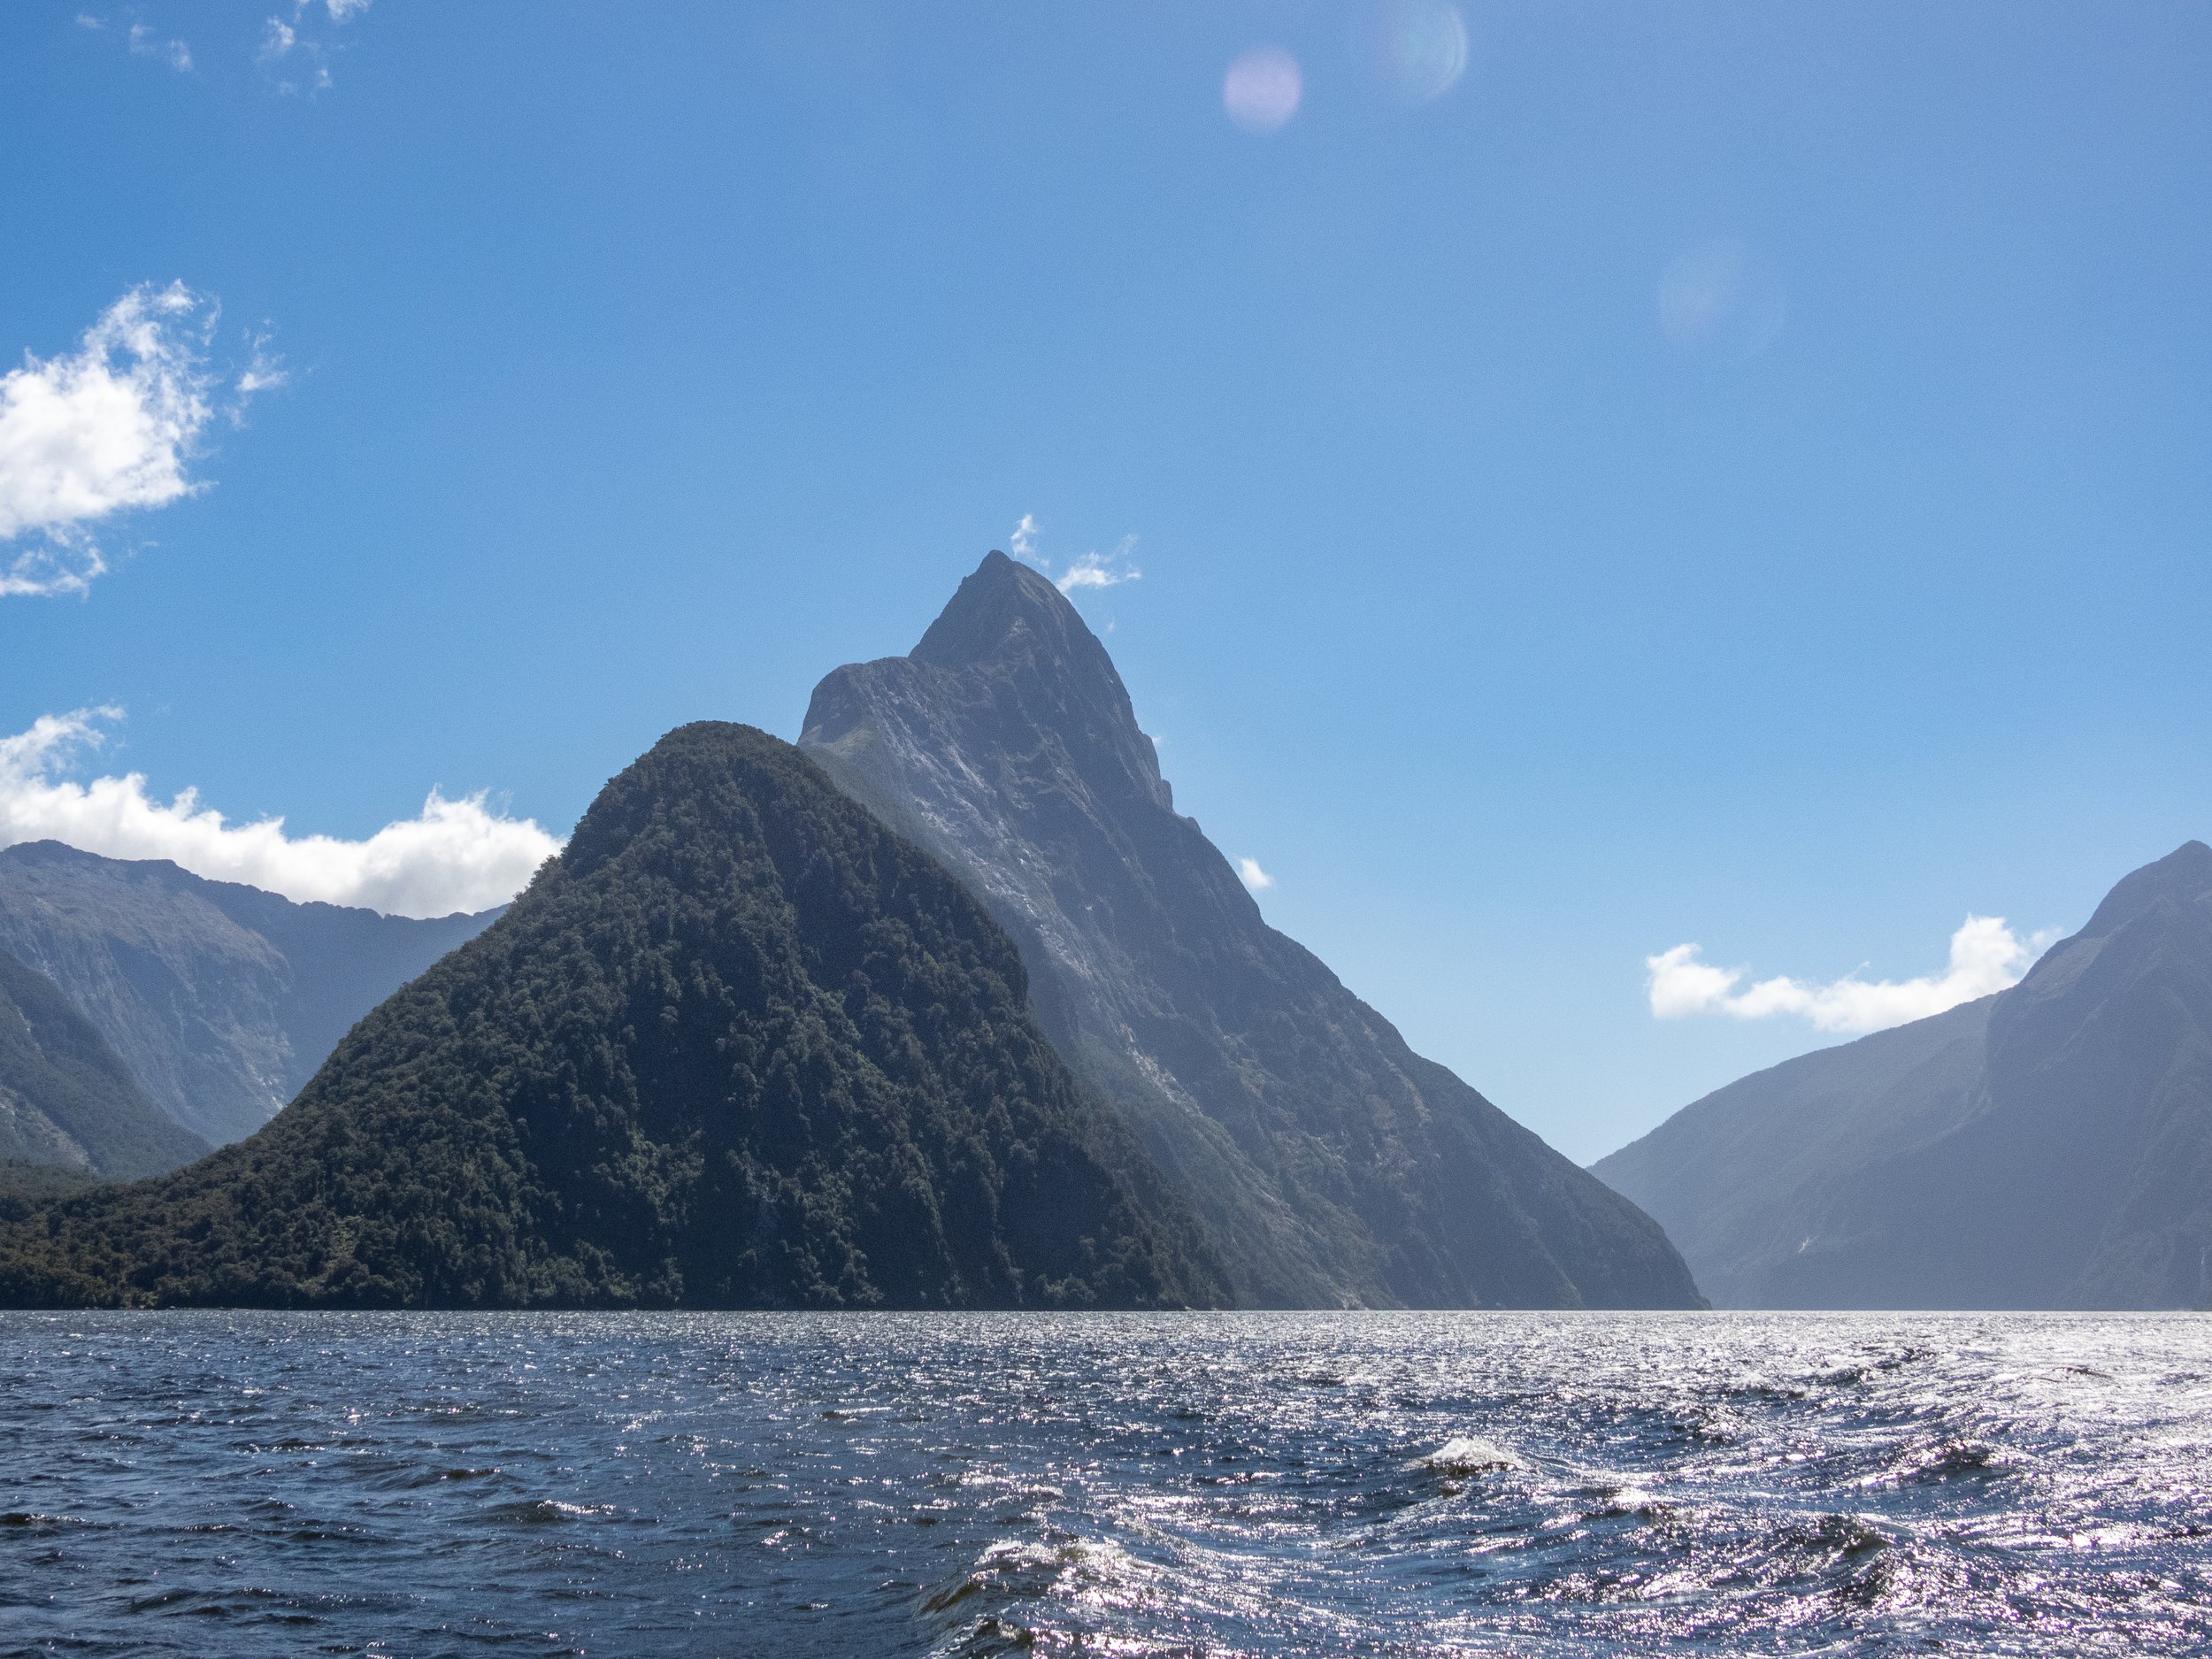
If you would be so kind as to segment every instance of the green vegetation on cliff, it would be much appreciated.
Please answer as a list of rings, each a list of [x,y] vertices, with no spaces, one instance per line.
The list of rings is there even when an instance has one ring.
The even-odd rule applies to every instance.
[[[1217,1300],[1217,1273],[1134,1139],[1077,1086],[1032,1020],[1016,949],[949,874],[845,798],[792,747],[744,726],[701,722],[672,732],[602,792],[568,845],[499,922],[379,1006],[344,1039],[296,1102],[257,1134],[166,1179],[64,1200],[0,1232],[0,1302],[19,1305],[961,1307],[1153,1306]]]

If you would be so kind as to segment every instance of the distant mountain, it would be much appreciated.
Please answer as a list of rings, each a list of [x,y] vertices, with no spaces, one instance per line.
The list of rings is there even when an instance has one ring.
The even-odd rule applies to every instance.
[[[1193,820],[1179,816],[1109,655],[1051,582],[995,552],[967,580],[910,655],[837,669],[816,688],[800,744],[843,788],[959,875],[1019,945],[1043,1029],[1078,1072],[1121,1110],[1203,1220],[1241,1302],[1273,1306],[1697,1306],[1689,1272],[1651,1219],[1555,1153],[1442,1067],[1423,1059],[1310,954],[1267,926],[1235,874]]]
[[[65,1199],[0,1233],[0,1304],[333,1306],[1137,1307],[1217,1300],[1217,1281],[1191,1223],[1125,1128],[1078,1086],[1028,1016],[1016,949],[949,874],[844,797],[795,749],[746,727],[700,723],[675,730],[601,792],[567,846],[497,923],[398,992],[354,1027],[295,1102],[256,1135],[161,1180]]]
[[[2053,948],[2014,988],[1933,1018],[1798,1058],[1716,1091],[1595,1166],[1595,1172],[1661,1218],[1718,1305],[1776,1307],[2164,1308],[2212,1305],[2212,849],[2194,841],[2120,881],[2079,933]]]
[[[251,1133],[297,1093],[353,1023],[404,982],[488,926],[497,910],[423,921],[321,903],[300,904],[248,886],[203,879],[165,861],[116,861],[46,841],[0,849],[0,946],[50,979],[117,1051],[153,1104],[169,1118],[216,1145]]]
[[[206,1142],[167,1120],[151,1106],[111,1048],[47,978],[0,950],[0,1161],[58,1166],[111,1179],[131,1179],[165,1172],[206,1153]]]

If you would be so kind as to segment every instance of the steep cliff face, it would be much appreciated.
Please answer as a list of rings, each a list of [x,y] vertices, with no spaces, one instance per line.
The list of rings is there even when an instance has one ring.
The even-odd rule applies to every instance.
[[[1556,1154],[1447,1071],[1413,1054],[1388,1022],[1348,991],[1320,961],[1267,925],[1231,867],[1191,819],[1180,817],[1110,657],[1064,597],[1038,574],[994,552],[968,580],[910,656],[837,669],[816,688],[800,744],[841,787],[956,872],[1019,944],[1041,1022],[1069,1064],[1120,1110],[1202,1217],[1241,1301],[1261,1306],[1686,1306],[1698,1300],[1687,1271],[1653,1221]]]
[[[45,977],[0,950],[0,1160],[67,1169],[109,1179],[133,1179],[173,1170],[209,1150],[205,1143],[156,1112],[113,1050]]]
[[[0,946],[51,979],[114,1048],[152,1103],[170,1119],[215,1145],[235,1140],[261,1126],[303,1087],[351,1024],[400,986],[488,925],[497,911],[421,921],[323,903],[300,904],[248,886],[203,879],[165,861],[111,860],[50,841],[0,849]]]
[[[1724,1306],[2176,1308],[2212,1304],[2212,848],[2193,841],[2119,882],[2083,931],[2048,951],[2020,984],[1994,997],[1756,1074],[1692,1105],[1595,1170],[1669,1225],[1709,1293]]]
[[[352,1029],[298,1099],[260,1133],[165,1179],[68,1199],[0,1232],[0,1303],[267,1306],[1149,1307],[1217,1301],[1217,1281],[1190,1221],[1126,1130],[1072,1079],[1028,1016],[1015,948],[952,877],[840,794],[792,747],[743,726],[701,724],[673,731],[601,793],[568,844],[498,923],[397,993]]]

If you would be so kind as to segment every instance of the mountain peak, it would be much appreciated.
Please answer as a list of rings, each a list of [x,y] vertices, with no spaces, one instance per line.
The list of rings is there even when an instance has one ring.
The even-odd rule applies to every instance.
[[[1107,651],[1073,606],[1043,574],[993,549],[963,583],[908,657],[839,668],[817,686],[803,729],[802,744],[816,753],[879,728],[887,710],[918,696],[969,701],[994,710],[1011,752],[1025,754],[1044,732],[1068,772],[1087,790],[1134,795],[1171,812],[1172,793],[1160,773],[1156,746],[1137,723],[1129,695]],[[918,680],[939,683],[926,695],[913,689]]]
[[[916,660],[953,671],[994,661],[1043,657],[1066,662],[1080,657],[1086,645],[1102,660],[1106,655],[1073,607],[1046,576],[994,549],[966,579],[910,655]]]
[[[2163,857],[2134,871],[2114,886],[2082,931],[2082,937],[2099,937],[2114,932],[2164,899],[2185,902],[2212,893],[2212,846],[2193,839]]]

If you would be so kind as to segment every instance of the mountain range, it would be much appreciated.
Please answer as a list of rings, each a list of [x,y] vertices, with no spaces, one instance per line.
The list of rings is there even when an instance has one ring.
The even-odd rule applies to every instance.
[[[51,981],[4,951],[0,951],[0,1162],[56,1166],[108,1179],[131,1179],[166,1171],[206,1153],[208,1143],[163,1117],[146,1098],[127,1068],[96,1028],[81,1015]]]
[[[1694,1306],[1699,1295],[1680,1258],[1652,1219],[1519,1125],[1448,1070],[1413,1053],[1394,1028],[1309,952],[1268,926],[1236,873],[1192,819],[1180,815],[1109,654],[1062,594],[1036,571],[992,552],[906,656],[836,669],[814,691],[799,743],[841,787],[960,877],[1020,948],[1040,1024],[1077,1073],[1122,1115],[1198,1213],[1238,1302],[1257,1306]]]
[[[1714,1092],[1594,1166],[1595,1172],[1661,1219],[1719,1306],[1845,1308],[2165,1308],[2212,1306],[2212,848],[2193,841],[2119,881],[2080,932],[2052,948],[2014,987],[1932,1018],[1797,1058]]]
[[[299,1092],[351,1025],[414,975],[488,926],[498,911],[419,920],[322,903],[299,903],[251,887],[203,879],[165,861],[115,861],[48,841],[0,849],[0,948],[49,979],[106,1041],[154,1108],[202,1141],[220,1145],[254,1132]]]
[[[0,1302],[11,1305],[1145,1307],[1219,1301],[1221,1282],[1197,1228],[1134,1138],[1071,1077],[1026,1011],[1023,967],[1012,944],[950,874],[843,796],[796,749],[749,728],[704,722],[675,730],[601,791],[567,844],[502,918],[385,1002],[349,1033],[296,1102],[257,1133],[168,1177],[63,1199],[0,1231]]]
[[[1308,951],[1279,933],[1171,791],[1107,650],[1044,576],[994,552],[905,656],[838,668],[816,687],[796,749],[740,726],[682,726],[615,780],[511,910],[419,921],[313,903],[45,842],[0,849],[0,1302],[147,1305],[1630,1307],[2176,1307],[2212,1305],[2212,849],[2195,841],[2131,876],[2010,990],[1740,1079],[1585,1172],[1405,1041]]]

